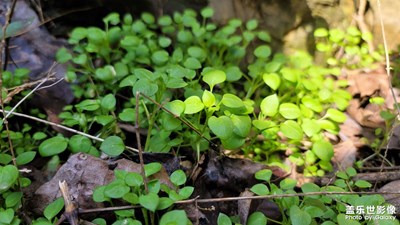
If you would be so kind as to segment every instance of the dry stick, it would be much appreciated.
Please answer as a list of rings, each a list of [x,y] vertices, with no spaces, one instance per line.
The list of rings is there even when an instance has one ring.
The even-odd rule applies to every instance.
[[[39,122],[49,125],[57,127],[70,132],[84,136],[96,141],[102,142],[105,140],[85,133],[59,124],[42,119],[21,113],[13,112],[10,114],[17,116],[26,118]],[[128,146],[125,146],[126,149],[137,153],[140,152],[136,149]],[[11,111],[4,110],[0,110],[1,111],[4,113],[8,113]]]
[[[395,118],[399,118],[400,113],[400,109],[397,100],[391,81],[390,65],[390,61],[389,57],[387,44],[384,26],[382,16],[381,8],[381,4],[380,0],[377,0],[378,9],[378,13],[380,21],[382,36],[385,53],[386,67],[386,71],[388,78],[388,83],[390,88],[391,94],[394,100],[397,117]],[[394,133],[394,125],[389,132],[389,134],[388,139],[384,154],[384,159],[385,157],[386,159],[389,148],[389,141],[392,137]],[[383,171],[384,163],[382,160],[381,167],[382,169],[379,171],[382,172]],[[376,187],[377,183],[375,183]]]
[[[326,195],[373,195],[377,194],[382,195],[400,195],[400,192],[310,192],[306,193],[284,194],[269,195],[263,196],[257,196],[235,197],[216,198],[206,199],[198,199],[198,197],[192,199],[177,201],[173,204],[182,204],[203,203],[213,203],[218,202],[235,201],[244,200],[267,199],[283,198],[292,197],[303,197],[307,196]],[[133,206],[107,207],[107,208],[84,209],[80,209],[78,213],[82,214],[97,212],[113,211],[130,209],[143,208],[139,205],[135,205]]]
[[[135,130],[137,142],[137,147],[139,151],[138,153],[141,167],[141,174],[143,178],[144,182],[144,185],[145,189],[147,195],[148,193],[147,178],[146,178],[144,169],[143,150],[141,144],[140,135],[139,128],[140,130],[139,121],[139,102],[140,92],[136,92],[136,104],[135,108],[136,112]]]
[[[5,109],[4,105],[2,92],[3,86],[3,60],[2,62],[3,56],[3,50],[6,54],[7,50],[7,43],[6,38],[7,32],[6,32],[11,20],[16,4],[17,0],[13,0],[10,10],[8,10],[6,14],[5,23],[2,30],[3,34],[3,36],[0,45],[0,53],[1,51],[0,58],[0,103],[3,114],[4,120],[3,118],[3,123],[5,126],[10,150],[12,157],[13,165],[17,167],[16,160],[16,159],[11,139],[10,134],[10,132],[7,119],[4,111]],[[7,60],[7,55],[5,54],[4,57],[6,61]],[[5,60],[4,65],[7,65]]]
[[[61,191],[64,201],[65,208],[65,212],[62,215],[61,219],[57,221],[57,225],[62,223],[65,219],[72,225],[78,225],[79,223],[78,212],[76,204],[73,202],[70,194],[67,182],[64,180],[63,182],[59,181],[59,187]]]
[[[187,126],[197,133],[200,137],[209,142],[213,150],[218,151],[218,145],[217,145],[207,138],[191,124],[187,121],[186,121],[178,115],[175,114],[159,103],[148,96],[142,93],[140,93],[140,95],[147,99],[158,106],[158,107],[162,109],[166,112],[170,114],[175,118],[179,120]]]
[[[367,0],[360,0],[357,14],[355,17],[355,19],[362,33],[368,33],[369,31],[368,27],[365,22],[364,18],[364,14],[366,10],[367,2]],[[368,47],[369,53],[370,53],[374,52],[375,48],[373,43],[372,40],[366,40]]]

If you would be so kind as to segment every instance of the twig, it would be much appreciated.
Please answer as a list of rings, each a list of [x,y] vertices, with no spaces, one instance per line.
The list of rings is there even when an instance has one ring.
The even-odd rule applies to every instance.
[[[68,127],[52,122],[35,117],[21,113],[13,112],[10,114],[17,116],[26,118],[42,123],[60,128],[67,131],[84,136],[96,141],[102,142],[105,140],[85,133]],[[125,146],[126,149],[138,153],[139,151],[133,147]],[[4,113],[9,113],[9,111],[5,110],[0,110],[1,111]]]
[[[281,194],[261,196],[253,196],[231,197],[219,198],[199,199],[198,197],[186,200],[176,201],[175,204],[191,204],[196,202],[199,203],[210,203],[220,202],[235,201],[244,200],[267,199],[283,198],[294,197],[303,197],[307,196],[328,195],[373,195],[377,194],[382,195],[400,195],[400,192],[309,192],[307,193]],[[83,214],[97,212],[115,211],[120,210],[132,209],[143,208],[139,205],[133,205],[131,206],[109,207],[105,208],[85,209],[80,209],[78,214]]]
[[[6,119],[14,112],[16,108],[20,105],[31,95],[42,85],[49,80],[50,76],[54,75],[51,72],[53,68],[54,68],[56,64],[53,64],[49,70],[49,71],[46,77],[33,89],[17,103],[5,116],[4,119]]]
[[[140,134],[139,129],[140,129],[139,120],[139,102],[140,92],[136,92],[136,104],[135,108],[136,112],[135,131],[137,143],[137,147],[139,151],[138,153],[141,167],[141,174],[143,178],[144,182],[144,188],[145,186],[146,195],[148,192],[147,179],[145,175],[144,164],[143,156],[143,152],[141,144]]]
[[[0,53],[1,51],[0,58],[0,103],[3,114],[4,120],[3,118],[3,123],[6,129],[7,137],[11,154],[12,156],[13,165],[17,167],[16,160],[16,159],[11,139],[10,134],[10,132],[7,119],[4,110],[5,109],[4,104],[2,92],[3,86],[3,62],[4,64],[4,68],[6,68],[7,52],[7,43],[6,32],[11,20],[16,4],[17,0],[13,0],[11,6],[11,7],[7,12],[6,14],[5,23],[2,30],[3,34],[3,36],[0,45]],[[2,61],[3,57],[5,60],[5,62]],[[4,56],[3,54],[4,51]]]
[[[396,118],[398,119],[400,115],[400,107],[397,100],[396,95],[393,88],[391,80],[390,63],[389,55],[388,50],[385,32],[381,9],[381,4],[380,0],[377,0],[378,11],[378,15],[380,20],[381,30],[384,48],[385,54],[386,67],[386,71],[388,78],[388,82],[392,97],[393,97],[394,101],[394,106],[396,110]],[[384,159],[385,157],[386,159],[389,148],[389,144],[390,142],[388,140],[387,142],[384,153]],[[389,132],[388,139],[389,140],[393,137],[394,131],[394,127],[396,126],[393,126],[390,130]],[[381,164],[381,168],[380,172],[383,172],[384,162],[383,160]],[[378,183],[375,183],[375,187],[376,185]]]
[[[64,199],[65,212],[62,215],[62,219],[60,219],[57,223],[57,224],[61,224],[62,220],[65,219],[72,225],[78,225],[79,223],[78,214],[78,210],[76,205],[72,200],[69,191],[68,185],[65,180],[63,182],[59,181],[59,187],[61,192]]]
[[[367,0],[360,0],[357,14],[355,15],[355,19],[361,32],[364,33],[368,33],[370,32],[365,22],[364,17],[365,9],[366,11]],[[373,43],[372,40],[364,40],[367,42],[368,46],[369,53],[371,53],[375,51],[375,48]]]

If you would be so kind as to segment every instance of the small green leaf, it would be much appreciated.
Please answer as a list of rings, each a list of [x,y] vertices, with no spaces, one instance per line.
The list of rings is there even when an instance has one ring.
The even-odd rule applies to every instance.
[[[315,142],[312,147],[312,150],[316,156],[317,155],[321,160],[327,161],[330,161],[332,158],[334,153],[332,144],[330,142],[323,140],[318,140],[320,141]]]
[[[290,218],[291,224],[296,225],[308,225],[310,224],[312,220],[310,215],[307,213],[303,211],[296,205],[292,205],[290,208]]]
[[[258,21],[254,19],[247,21],[246,26],[247,30],[253,30],[257,28],[258,26]]]
[[[231,219],[225,214],[223,213],[219,213],[217,220],[217,225],[232,225]]]
[[[304,118],[302,122],[301,127],[305,133],[308,137],[312,137],[314,135],[319,133],[320,131],[320,127],[318,123],[314,120],[309,119],[305,118]]]
[[[14,215],[14,210],[10,208],[0,212],[0,223],[3,224],[11,224],[12,219],[13,221]]]
[[[155,23],[155,19],[153,15],[149,13],[145,12],[147,13],[142,13],[141,18],[144,22],[148,24],[152,24]]]
[[[214,11],[213,8],[209,7],[205,7],[207,8],[203,8],[201,11],[201,16],[204,18],[210,18],[214,15]]]
[[[68,144],[68,140],[62,137],[58,136],[47,139],[39,145],[39,152],[41,156],[46,157],[56,155],[62,152],[67,148]]]
[[[196,46],[192,46],[190,47],[189,47],[187,51],[189,55],[190,56],[199,60],[202,61],[207,57],[207,53],[203,48]]]
[[[294,189],[292,188],[296,187],[297,181],[293,179],[290,178],[286,178],[282,180],[279,185],[281,189]]]
[[[254,55],[259,58],[265,59],[268,58],[271,54],[271,48],[267,45],[261,45],[257,47],[254,51]]]
[[[100,108],[100,105],[98,100],[92,99],[87,99],[82,101],[78,104],[74,106],[80,111],[94,111]]]
[[[272,171],[269,169],[265,169],[258,171],[255,173],[255,177],[256,179],[264,181],[269,182],[272,175]]]
[[[161,164],[157,162],[153,162],[153,163],[146,164],[144,167],[145,172],[145,176],[148,177],[160,171],[162,167],[162,165]]]
[[[328,30],[325,28],[319,28],[314,31],[314,36],[317,37],[321,38],[322,37],[327,37],[328,35]]]
[[[278,94],[274,94],[266,97],[262,100],[260,105],[261,111],[263,115],[271,117],[275,116],[278,111],[279,105],[279,99],[277,95]]]
[[[230,117],[231,120],[234,126],[233,132],[237,135],[244,138],[248,136],[250,132],[251,128],[251,121],[250,117],[246,115],[242,116],[232,114]]]
[[[230,112],[232,113],[239,114],[246,112],[246,107],[244,103],[240,98],[235,95],[231,94],[224,94],[222,99],[221,102],[224,106],[228,107]]]
[[[188,199],[192,194],[194,190],[194,187],[188,186],[187,186],[183,187],[183,188],[179,190],[179,194],[182,200],[184,199]]]
[[[109,23],[113,25],[118,25],[116,24],[120,23],[120,17],[118,13],[114,12],[109,14],[103,19],[104,24],[105,23]]]
[[[185,211],[183,210],[173,210],[166,213],[162,216],[160,220],[159,225],[185,225],[189,224],[188,221],[188,219]]]
[[[43,132],[35,132],[32,138],[35,140],[41,140],[47,137],[47,134]]]
[[[36,155],[36,151],[26,151],[28,152],[24,152],[20,154],[16,157],[16,161],[17,165],[23,165],[27,164],[32,161],[35,157]]]
[[[372,187],[372,184],[367,181],[363,180],[358,180],[355,182],[355,186],[359,187],[360,188],[368,188]]]
[[[320,187],[317,185],[313,183],[306,183],[302,185],[301,188],[303,193],[314,192],[318,192],[320,191]]]
[[[292,103],[282,103],[279,107],[279,112],[284,118],[289,119],[295,119],[301,116],[301,112],[298,106]]]
[[[176,100],[169,102],[165,104],[165,108],[172,112],[175,115],[180,116],[185,110],[185,103],[180,100]]]
[[[154,52],[151,57],[152,60],[154,64],[159,65],[161,65],[165,63],[169,60],[169,55],[167,51],[163,50],[159,50],[159,51]]]
[[[163,36],[159,37],[158,41],[159,45],[163,48],[165,48],[171,45],[172,41],[169,37],[166,37]]]
[[[107,186],[99,186],[98,188],[97,186],[93,192],[93,200],[96,202],[104,202],[109,200],[109,198],[104,195],[104,191],[106,187]]]
[[[140,174],[132,172],[128,172],[126,176],[125,177],[125,183],[129,186],[136,187],[140,187],[143,183],[143,178]]]
[[[269,190],[267,186],[264,184],[255,184],[250,190],[254,193],[260,196],[267,195],[269,194]]]
[[[143,78],[144,79],[139,79],[134,85],[132,89],[133,94],[136,95],[137,91],[138,92],[142,93],[148,96],[152,96],[156,94],[158,90],[158,85],[155,83],[150,81],[150,80]]]
[[[64,200],[61,196],[60,198],[58,198],[47,206],[44,210],[44,215],[48,220],[52,220],[56,215],[60,213],[64,206]]]
[[[118,116],[122,121],[127,122],[133,122],[135,119],[135,109],[131,108],[125,108]]]
[[[252,213],[248,219],[247,224],[248,225],[266,225],[267,223],[267,218],[263,213],[259,212],[256,212]]]
[[[208,84],[210,87],[210,91],[212,91],[214,86],[217,84],[222,83],[226,80],[226,75],[224,71],[218,70],[210,70],[203,74],[203,78],[202,78],[204,82]]]
[[[185,173],[181,170],[177,170],[173,172],[170,177],[171,182],[177,186],[178,186],[182,185],[186,183],[186,178],[187,180]]]
[[[159,203],[159,197],[157,194],[153,193],[149,193],[146,195],[140,195],[139,198],[139,204],[145,208],[153,212],[156,210]],[[161,222],[160,223],[161,225]]]
[[[205,107],[209,108],[210,107],[214,105],[215,105],[216,100],[214,94],[211,92],[207,90],[204,90],[202,97],[202,101]]]
[[[113,94],[109,94],[107,95],[102,99],[100,104],[103,109],[108,110],[110,111],[114,109],[116,105],[116,99],[114,95]]]
[[[328,108],[326,115],[324,116],[334,121],[339,123],[343,123],[346,119],[347,118],[345,114],[342,112],[336,109],[334,109],[330,108],[329,110]]]
[[[104,190],[104,195],[107,197],[117,199],[121,198],[126,194],[129,192],[130,188],[123,182],[119,180],[115,180],[107,185]]]
[[[277,90],[280,85],[281,81],[280,76],[278,74],[274,73],[268,73],[270,74],[265,73],[267,74],[263,74],[263,79],[266,84],[273,90]]]
[[[119,87],[125,87],[129,86],[133,87],[137,80],[138,80],[136,76],[134,75],[130,75],[126,77],[119,83]]]
[[[10,208],[15,206],[20,203],[21,203],[21,200],[23,196],[22,192],[13,192],[9,194],[8,194],[6,198],[5,197],[5,202],[6,208]]]
[[[204,105],[200,98],[197,96],[191,96],[184,101],[185,106],[185,110],[184,113],[187,114],[194,114],[200,112],[204,107]]]
[[[69,141],[69,147],[71,151],[71,152],[75,153],[80,152],[85,152],[85,153],[89,152],[92,146],[92,143],[90,139],[81,135],[75,135],[71,137]]]
[[[17,168],[15,166],[11,165],[7,165],[3,167],[0,167],[0,193],[2,193],[7,190],[14,185],[17,180],[19,176],[19,172]]]
[[[167,197],[160,197],[159,199],[159,203],[157,207],[157,210],[163,210],[168,208],[174,204],[174,201],[171,199]]]
[[[303,131],[298,123],[292,120],[288,120],[283,123],[282,123],[280,127],[280,131],[287,137],[294,140],[301,140],[303,137]]]
[[[234,127],[234,125],[230,118],[226,116],[222,116],[218,117],[212,116],[208,121],[208,125],[213,133],[218,137],[222,139],[227,139],[232,135]]]
[[[118,156],[124,151],[125,147],[125,145],[120,137],[116,136],[108,136],[101,145],[100,148],[101,151],[108,155],[113,157]]]
[[[195,70],[196,69],[200,69],[202,66],[199,60],[195,58],[191,57],[190,57],[185,60],[184,65],[186,68]]]
[[[104,66],[106,67],[96,69],[95,74],[96,78],[104,82],[108,82],[113,80],[116,75],[116,72],[113,66],[109,65]]]

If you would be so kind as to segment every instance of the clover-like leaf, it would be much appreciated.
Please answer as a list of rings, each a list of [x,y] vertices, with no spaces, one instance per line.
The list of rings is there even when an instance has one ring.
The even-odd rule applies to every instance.
[[[102,151],[106,154],[110,156],[117,156],[121,154],[124,150],[125,149],[125,145],[123,141],[120,137],[116,136],[110,136],[106,138],[102,144],[101,143],[100,150]]]
[[[188,98],[184,101],[185,106],[185,110],[184,113],[187,114],[194,114],[200,111],[204,108],[204,105],[200,98],[197,96],[192,96]]]
[[[67,148],[68,144],[68,140],[60,136],[56,136],[48,139],[41,143],[39,147],[39,151],[40,155],[44,157],[56,155],[62,152]]]
[[[208,121],[208,125],[213,133],[218,137],[222,139],[227,139],[232,135],[234,127],[234,125],[230,118],[226,116],[222,116],[218,117],[212,116]]]
[[[210,87],[210,91],[212,91],[215,85],[221,83],[223,83],[226,79],[226,75],[224,71],[218,70],[212,70],[205,72],[203,75],[203,81],[209,85]]]

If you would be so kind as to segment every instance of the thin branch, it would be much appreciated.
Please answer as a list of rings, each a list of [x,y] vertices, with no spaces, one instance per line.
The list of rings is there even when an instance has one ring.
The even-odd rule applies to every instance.
[[[144,164],[143,154],[143,150],[141,145],[141,141],[139,129],[140,129],[139,120],[139,102],[140,92],[136,92],[136,104],[135,109],[136,111],[135,131],[137,143],[137,147],[139,151],[138,153],[140,162],[141,170],[141,174],[143,178],[144,182],[144,186],[145,188],[146,194],[148,194],[148,190],[147,179],[145,175]]]
[[[176,201],[175,204],[182,204],[203,203],[209,203],[221,202],[234,201],[245,200],[268,199],[284,198],[293,197],[303,197],[307,196],[330,195],[373,195],[377,194],[382,195],[400,195],[400,192],[309,192],[307,193],[281,194],[261,196],[251,196],[233,197],[215,198],[203,199],[199,199],[198,197],[186,200]],[[97,212],[115,211],[120,210],[132,209],[143,208],[139,205],[133,205],[129,206],[109,207],[105,208],[83,209],[79,209],[79,214],[83,214]]]
[[[17,116],[22,117],[36,121],[42,123],[49,125],[54,126],[61,129],[68,131],[72,133],[78,134],[89,138],[96,141],[102,142],[105,140],[85,133],[68,127],[52,122],[35,117],[21,113],[13,112],[10,114]],[[126,149],[137,153],[140,152],[136,149],[128,146],[125,146]],[[8,113],[11,111],[4,110],[0,110],[1,111],[4,113]]]

